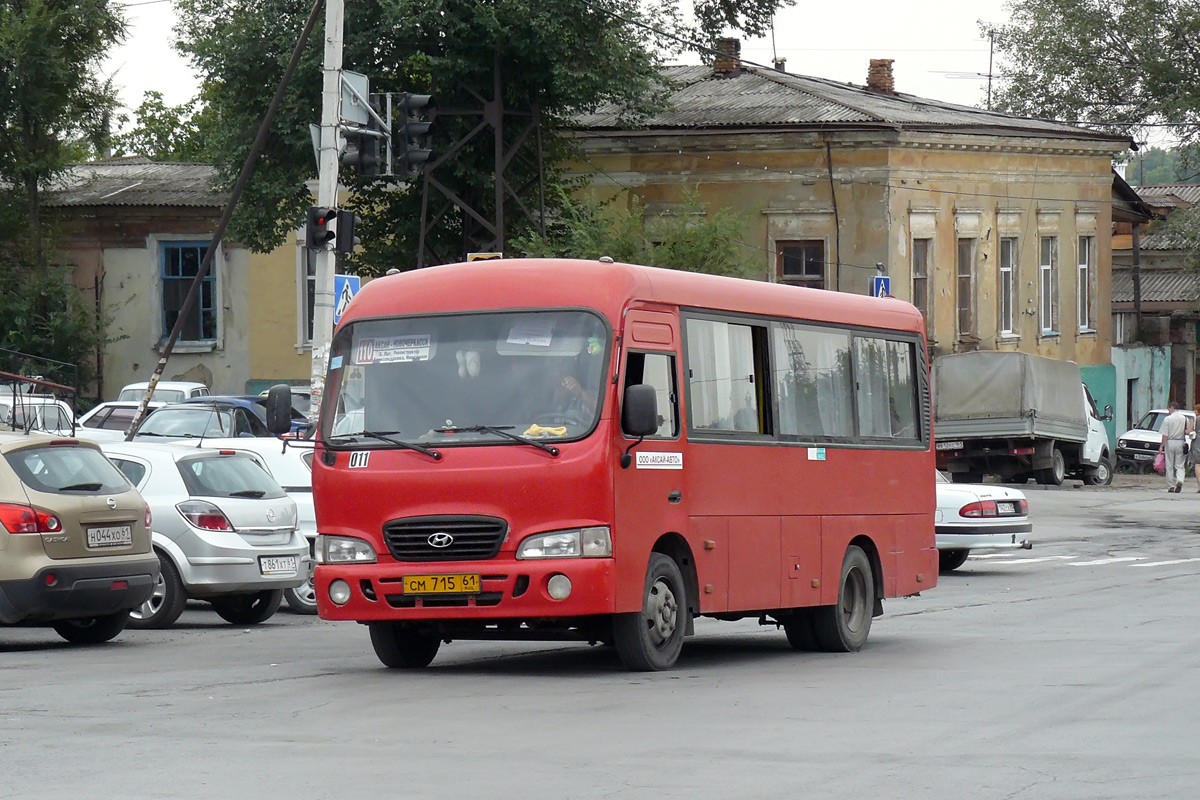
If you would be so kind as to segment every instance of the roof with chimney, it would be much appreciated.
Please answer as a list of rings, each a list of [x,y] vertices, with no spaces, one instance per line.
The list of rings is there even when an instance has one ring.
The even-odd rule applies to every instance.
[[[214,189],[216,170],[211,165],[181,162],[157,162],[140,156],[95,161],[73,166],[55,181],[45,198],[45,205],[52,207],[141,206],[220,208],[225,204],[229,193]]]
[[[594,132],[639,129],[724,129],[733,128],[840,129],[877,129],[966,132],[997,135],[1014,134],[1105,141],[1126,146],[1130,139],[1052,121],[1008,115],[892,91],[890,60],[872,60],[869,79],[876,89],[736,62],[723,61],[719,56],[716,66],[667,66],[660,71],[668,88],[667,109],[647,117],[630,119],[626,110],[615,104],[606,104],[589,113],[576,116],[578,127]]]

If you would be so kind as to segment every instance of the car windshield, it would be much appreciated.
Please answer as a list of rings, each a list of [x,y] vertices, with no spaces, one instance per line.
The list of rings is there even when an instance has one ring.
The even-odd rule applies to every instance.
[[[89,447],[66,445],[48,445],[39,447],[26,448],[6,453],[5,458],[24,484],[37,491],[60,494],[87,494],[124,492],[129,490],[129,484],[115,466],[98,451]]]
[[[194,408],[185,406],[176,406],[159,409],[148,415],[137,431],[137,436],[180,437],[229,437],[234,435],[234,422],[231,410],[209,406],[198,406]]]
[[[283,489],[256,461],[245,455],[214,454],[185,459],[178,462],[178,468],[191,496],[214,497],[279,498],[285,496]]]
[[[531,438],[560,440],[585,436],[599,419],[604,372],[609,358],[607,326],[599,315],[581,309],[397,318],[357,322],[340,331],[331,352],[328,403],[321,415],[323,438],[360,436],[354,446],[388,447],[388,442],[369,434],[385,434],[396,440],[441,446],[486,443],[518,444]]]

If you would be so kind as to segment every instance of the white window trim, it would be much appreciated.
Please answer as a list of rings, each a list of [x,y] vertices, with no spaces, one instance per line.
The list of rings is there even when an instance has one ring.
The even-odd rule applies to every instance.
[[[956,339],[961,340],[972,340],[978,336],[979,318],[979,310],[977,300],[977,272],[979,240],[970,236],[958,236],[955,240],[955,271],[954,275],[955,325]],[[969,287],[967,300],[970,319],[969,331],[960,330],[960,319],[961,297],[959,287],[960,276],[959,249],[964,242],[970,242],[970,262],[968,266]]]
[[[1039,327],[1040,335],[1045,337],[1058,335],[1055,319],[1058,310],[1055,295],[1055,271],[1058,259],[1058,235],[1039,235],[1038,246],[1038,254],[1039,268],[1038,274],[1039,314]],[[1042,245],[1045,240],[1051,240],[1049,264],[1043,262],[1042,253]]]
[[[1095,297],[1094,282],[1094,268],[1093,264],[1096,246],[1096,237],[1090,234],[1082,233],[1077,237],[1076,310],[1077,317],[1083,316],[1077,319],[1078,333],[1094,333],[1095,329],[1091,325],[1093,315],[1093,305]],[[1085,254],[1079,246],[1085,239],[1088,243]]]
[[[1020,338],[1019,328],[1018,324],[1021,312],[1018,306],[1019,266],[1019,238],[1015,236],[1001,236],[999,243],[999,257],[997,273],[999,277],[997,314],[1000,339],[1015,340]],[[1010,320],[1003,320],[1003,276],[1007,272],[1009,279],[1008,293]],[[1013,243],[1009,249],[1011,262],[1006,268],[1004,264],[1004,244],[1007,240]],[[1004,327],[1007,321],[1009,327]]]
[[[161,247],[175,243],[208,241],[211,249],[212,233],[191,234],[150,234],[147,238],[147,248],[151,263],[153,302],[150,347],[157,351],[161,351],[171,331],[162,329],[163,311],[163,291]],[[223,349],[224,325],[224,291],[226,264],[224,245],[216,247],[209,273],[214,277],[214,302],[216,317],[216,338],[212,340],[189,341],[179,340],[173,349],[173,353],[205,353]]]

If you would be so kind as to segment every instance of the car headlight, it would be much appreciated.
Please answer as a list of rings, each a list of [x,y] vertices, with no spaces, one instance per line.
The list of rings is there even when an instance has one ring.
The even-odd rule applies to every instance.
[[[370,544],[364,540],[352,537],[325,535],[318,535],[315,548],[318,563],[323,564],[346,563],[373,563],[377,561],[376,553]]]
[[[522,541],[516,554],[516,559],[569,558],[606,558],[612,556],[612,548],[610,530],[606,525],[588,528],[564,530],[530,536]]]
[[[1118,442],[1118,447],[1124,448],[1127,447],[1127,440],[1123,439],[1119,439]]]

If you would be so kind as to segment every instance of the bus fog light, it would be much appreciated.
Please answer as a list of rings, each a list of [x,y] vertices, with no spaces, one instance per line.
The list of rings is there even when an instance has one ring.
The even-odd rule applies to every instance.
[[[328,591],[330,600],[336,605],[340,606],[344,605],[350,600],[351,594],[351,590],[349,585],[345,580],[337,579],[330,583]]]
[[[572,586],[570,579],[566,576],[561,574],[556,574],[550,577],[547,586],[547,590],[552,599],[557,600],[564,600],[571,594]]]

